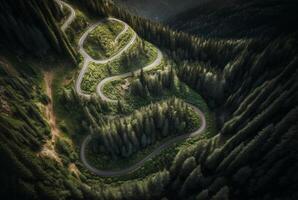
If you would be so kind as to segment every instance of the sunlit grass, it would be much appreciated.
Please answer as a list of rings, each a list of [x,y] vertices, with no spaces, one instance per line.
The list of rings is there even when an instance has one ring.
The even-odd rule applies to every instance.
[[[139,69],[154,61],[154,60],[157,56],[157,50],[152,44],[145,42],[145,53],[141,53],[127,64],[127,63],[123,62],[123,57],[121,57],[109,63],[105,64],[98,64],[90,63],[88,67],[88,69],[85,75],[84,76],[81,87],[84,91],[88,93],[92,93],[96,92],[96,87],[99,82],[103,79],[110,76],[117,75]],[[136,51],[137,47],[137,44],[135,44],[127,51]],[[142,41],[138,41],[136,42],[140,42]]]
[[[128,31],[121,35],[121,36],[117,41],[115,40],[119,33],[124,29],[124,25],[119,22],[113,21],[107,21],[97,26],[88,36],[84,44],[84,47],[86,51],[92,58],[97,59],[102,59],[110,57],[117,53],[120,50],[128,43],[133,34],[132,30],[130,28]]]

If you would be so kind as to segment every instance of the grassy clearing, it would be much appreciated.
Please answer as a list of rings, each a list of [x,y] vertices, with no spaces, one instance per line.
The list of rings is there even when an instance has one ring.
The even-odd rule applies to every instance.
[[[103,93],[109,98],[114,100],[115,99],[124,99],[122,98],[126,95],[124,94],[130,91],[129,90],[130,79],[132,79],[132,77],[130,77],[130,78],[118,80],[110,82],[105,85],[104,85],[103,89]]]
[[[102,59],[107,58],[112,56],[125,46],[129,41],[129,40],[132,36],[132,30],[130,29],[124,34],[120,37],[118,41],[114,41],[119,33],[124,29],[124,25],[122,23],[114,21],[107,21],[103,23],[102,23],[91,32],[86,39],[84,46],[85,49],[88,54],[95,59]]]

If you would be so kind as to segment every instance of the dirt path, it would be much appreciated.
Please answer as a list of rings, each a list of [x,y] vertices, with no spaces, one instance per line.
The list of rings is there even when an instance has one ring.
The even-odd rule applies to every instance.
[[[45,116],[50,126],[51,133],[51,137],[44,146],[40,153],[41,156],[45,156],[53,159],[62,164],[61,159],[58,154],[55,150],[55,142],[57,138],[58,136],[59,138],[59,131],[58,127],[56,123],[56,117],[53,109],[52,92],[53,72],[44,72],[45,91],[50,100],[48,104],[45,107]]]

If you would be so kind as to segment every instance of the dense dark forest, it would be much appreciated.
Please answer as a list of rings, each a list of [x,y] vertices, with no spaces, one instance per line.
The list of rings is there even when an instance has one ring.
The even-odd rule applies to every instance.
[[[95,137],[96,139],[93,145],[94,152],[109,153],[114,159],[118,156],[127,157],[129,156],[138,150],[149,146],[159,140],[179,134],[185,134],[195,128],[196,124],[195,120],[192,117],[192,110],[183,102],[177,99],[173,99],[161,104],[154,104],[136,111],[130,116],[122,120],[116,119],[105,124],[100,127],[96,126],[91,131],[95,132]],[[90,120],[97,120],[93,118]],[[94,123],[95,126],[98,123]]]
[[[2,186],[0,192],[2,199],[58,199],[63,197],[62,190],[53,190],[53,188],[61,188],[65,184],[73,188],[76,181],[75,179],[71,180],[71,176],[62,166],[51,160],[40,159],[37,154],[43,147],[45,140],[49,138],[50,134],[49,126],[42,116],[39,109],[34,102],[39,102],[42,104],[47,104],[48,100],[47,96],[40,92],[40,75],[33,67],[21,62],[14,62],[12,63],[17,71],[13,71],[7,70],[5,64],[1,63],[1,131],[1,145],[0,149],[1,155],[1,182]]]
[[[182,30],[192,34],[196,34],[202,37],[213,38],[227,38],[236,39],[260,37],[265,38],[273,38],[278,36],[281,34],[288,34],[297,31],[297,26],[293,26],[297,20],[297,7],[298,9],[297,1],[293,0],[269,0],[259,1],[255,0],[251,1],[236,0],[226,1],[224,2],[220,0],[211,0],[203,3],[199,6],[178,15],[168,20],[169,25],[174,29]]]
[[[145,74],[143,70],[141,70],[140,74],[137,79],[133,82],[131,83],[131,87],[130,92],[135,95],[146,98],[146,97],[151,96],[158,96],[162,94],[164,89],[165,90],[170,90],[174,88],[176,76],[176,73],[173,68],[171,68],[164,72],[160,72],[155,75],[149,75]]]
[[[114,2],[118,5],[123,7],[136,15],[147,18],[152,20],[161,22],[165,21],[170,18],[177,15],[177,14],[199,5],[206,1],[207,0],[183,0],[185,1],[177,0],[149,0],[151,1],[145,0],[114,0]]]
[[[1,199],[108,199],[164,199],[214,200],[239,199],[272,199],[293,200],[298,199],[298,88],[297,15],[297,2],[273,0],[247,2],[240,0],[226,1],[212,0],[170,20],[169,25],[160,24],[131,14],[110,1],[100,0],[71,0],[70,3],[95,17],[113,16],[126,22],[142,37],[161,48],[175,62],[175,68],[153,76],[145,75],[143,71],[138,75],[132,84],[131,93],[142,98],[161,95],[163,90],[171,90],[177,78],[202,96],[215,114],[218,133],[213,138],[204,138],[193,143],[190,148],[181,148],[170,165],[157,172],[141,178],[135,178],[110,184],[85,173],[78,175],[67,170],[68,165],[74,163],[84,172],[84,167],[78,160],[79,156],[61,141],[59,153],[67,157],[60,162],[42,158],[39,154],[50,135],[50,129],[38,105],[48,106],[50,100],[42,91],[42,83],[40,69],[14,58],[0,60],[0,90],[1,114],[0,119]],[[93,132],[97,142],[92,143],[93,150],[97,153],[109,154],[115,157],[127,157],[137,150],[151,145],[152,140],[159,140],[183,132],[188,132],[193,127],[190,109],[177,99],[143,108],[130,116],[122,120],[103,118],[102,113],[113,111],[109,104],[93,96],[88,100],[77,97],[72,87],[63,91],[60,100],[70,114],[75,109],[82,111],[87,119],[78,117],[82,124],[82,132]],[[18,55],[34,54],[38,58],[43,58],[49,51],[76,62],[76,54],[72,45],[66,34],[61,31],[58,23],[64,16],[55,1],[19,0],[14,2],[10,1],[0,1],[0,37],[1,49],[5,54],[13,52]],[[115,110],[125,113],[123,104],[119,101]]]
[[[56,23],[59,19],[63,18],[63,14],[59,8],[59,6],[55,1],[51,0],[40,1],[34,0],[24,1],[20,0],[14,1],[8,1],[2,0],[0,6],[0,31],[1,29],[0,38],[1,49],[6,49],[18,54],[28,56],[30,53],[36,56],[45,56],[49,51],[53,51],[57,54],[61,54],[66,56],[70,59],[75,62],[75,53],[73,49],[70,45],[66,36],[60,29],[59,25]]]

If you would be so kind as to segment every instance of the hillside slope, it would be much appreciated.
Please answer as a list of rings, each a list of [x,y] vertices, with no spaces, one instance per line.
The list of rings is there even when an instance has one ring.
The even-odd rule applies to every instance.
[[[186,11],[168,20],[168,22],[172,28],[206,37],[233,38],[237,39],[238,38],[271,37],[269,38],[275,37],[280,34],[286,34],[292,32],[297,31],[297,26],[294,25],[298,18],[297,13],[298,3],[294,0],[276,0],[254,1],[232,0],[227,1],[217,0],[211,0]]]
[[[61,54],[76,62],[75,53],[69,43],[67,38],[60,29],[56,22],[63,19],[63,14],[55,0],[38,1],[34,0],[24,1],[18,0],[16,1],[1,1],[0,4],[0,44],[4,50],[9,50],[20,55],[28,56],[33,54],[35,56],[43,56],[51,51],[57,54]]]
[[[223,200],[232,199],[280,199],[293,200],[298,199],[298,158],[298,68],[297,32],[295,24],[297,4],[292,1],[273,0],[246,2],[237,0],[222,4],[219,0],[209,2],[190,12],[177,17],[170,27],[133,15],[107,0],[73,0],[68,2],[76,12],[80,11],[80,18],[69,27],[72,35],[64,33],[60,29],[65,13],[52,0],[42,1],[19,1],[16,8],[11,2],[1,1],[1,44],[11,46],[8,50],[3,47],[0,59],[0,131],[0,170],[1,182],[0,199],[47,199],[51,200],[84,199],[98,200],[151,199]],[[192,115],[175,99],[170,100],[175,106],[151,104],[162,96],[153,99],[153,92],[168,94],[173,85],[178,85],[179,96],[199,105],[206,116],[207,129],[203,136],[194,140],[188,139],[178,150],[174,147],[163,153],[163,161],[158,157],[152,159],[138,171],[118,177],[101,177],[89,171],[80,158],[80,149],[83,139],[91,133],[95,139],[90,148],[95,153],[96,161],[103,162],[103,160],[126,166],[131,163],[130,156],[141,148],[154,147],[155,140],[164,141],[157,134],[168,136],[186,128],[185,118],[189,122]],[[126,46],[112,57],[124,58],[124,62],[106,63],[110,58],[104,58],[93,65],[88,64],[96,61],[83,53],[80,64],[81,70],[67,66],[73,66],[77,40],[82,53],[84,32],[93,29],[91,24],[112,16],[126,22],[135,33],[127,41]],[[99,96],[86,94],[75,88],[77,77],[82,78],[85,72],[99,84],[104,78],[116,76],[132,82],[137,95],[129,93],[134,99],[132,106],[119,101],[103,101],[104,89]],[[159,73],[141,71],[136,75],[130,72],[137,69],[125,66],[139,59],[145,45],[142,39],[152,43],[161,49],[165,59],[158,68]],[[54,158],[41,153],[46,144],[54,148]],[[209,126],[214,124],[208,113],[216,113],[216,129]],[[52,61],[47,60],[48,52],[55,52]],[[135,40],[141,43],[131,50]],[[19,13],[28,14],[27,18],[21,18]],[[164,68],[171,68],[168,72],[161,72]],[[57,138],[52,140],[53,130]],[[50,109],[52,116],[45,115]],[[151,65],[147,59],[144,66]],[[67,42],[72,36],[72,43]],[[133,52],[125,54],[124,50]],[[121,30],[114,27],[121,34]]]

